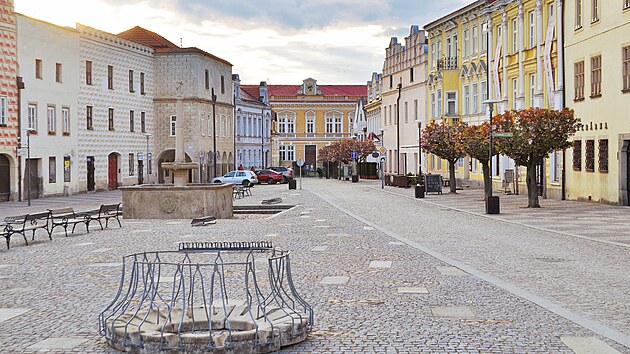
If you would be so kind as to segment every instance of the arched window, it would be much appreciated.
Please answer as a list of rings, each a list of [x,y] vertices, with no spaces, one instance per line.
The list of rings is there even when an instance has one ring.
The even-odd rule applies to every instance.
[[[278,121],[278,133],[295,133],[295,119],[296,115],[295,112],[289,111],[279,112],[277,117]]]
[[[307,111],[305,117],[306,115],[306,133],[315,133],[316,131],[316,113],[313,111]]]
[[[325,113],[326,133],[343,133],[343,123],[342,125],[343,117],[343,113],[338,111],[331,111]]]

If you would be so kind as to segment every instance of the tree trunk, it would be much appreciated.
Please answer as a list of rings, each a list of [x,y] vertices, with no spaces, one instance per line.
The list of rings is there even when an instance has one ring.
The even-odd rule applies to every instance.
[[[528,190],[528,208],[540,208],[538,192],[536,181],[536,163],[535,159],[530,159],[527,165],[526,183]]]
[[[480,161],[482,164],[482,168],[484,183],[484,192],[486,197],[490,196],[491,187],[492,179],[490,174],[489,165],[488,161]]]
[[[456,185],[455,170],[455,166],[456,160],[454,161],[449,161],[449,175],[450,193],[456,193]]]

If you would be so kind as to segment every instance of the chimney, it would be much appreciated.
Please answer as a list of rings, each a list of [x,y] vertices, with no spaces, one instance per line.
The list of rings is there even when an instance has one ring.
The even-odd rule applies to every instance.
[[[234,90],[234,95],[236,99],[240,99],[241,98],[240,89],[240,79],[239,74],[232,74],[232,78]]]
[[[262,81],[260,82],[259,93],[259,97],[260,101],[266,104],[270,103],[269,102],[268,91],[268,87],[266,81]]]

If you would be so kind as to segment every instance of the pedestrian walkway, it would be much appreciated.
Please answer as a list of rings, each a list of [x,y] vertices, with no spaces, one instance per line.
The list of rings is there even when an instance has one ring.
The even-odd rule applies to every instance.
[[[118,203],[122,201],[122,194],[121,190],[113,190],[109,191],[103,191],[77,194],[70,196],[60,196],[32,199],[29,207],[27,201],[19,202],[4,202],[0,203],[0,219],[7,216],[20,215],[35,212],[45,211],[48,209],[67,207],[71,207],[77,210],[82,210],[97,209],[101,204]]]

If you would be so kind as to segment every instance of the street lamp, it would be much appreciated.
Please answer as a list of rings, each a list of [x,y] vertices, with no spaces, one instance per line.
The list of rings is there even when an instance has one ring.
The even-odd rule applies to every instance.
[[[356,150],[353,150],[352,153],[352,183],[358,183],[357,165],[357,161],[356,160],[357,154]],[[352,138],[354,143],[357,139],[357,134],[353,134]]]
[[[382,183],[382,189],[384,189],[384,165],[385,157],[381,155],[380,160],[381,177]],[[385,129],[381,128],[380,130],[379,128],[380,135],[381,147],[384,147],[384,133]]]
[[[489,123],[490,127],[489,138],[489,152],[488,171],[490,179],[489,186],[489,192],[486,198],[486,214],[499,214],[500,208],[499,196],[492,196],[492,168],[493,146],[493,114],[494,104],[501,102],[498,100],[488,99],[490,100],[483,101],[483,104],[488,106],[489,110]]]
[[[399,115],[400,109],[400,102],[402,85],[400,82],[397,87],[398,93],[396,109],[396,114],[397,136],[397,140],[396,161],[396,174],[400,176],[400,165],[399,161],[400,151],[400,113]]]
[[[217,136],[216,129],[216,105],[217,97],[215,93],[214,92],[214,88],[212,88],[211,92],[211,96],[213,111],[213,166],[213,177],[214,179],[217,175],[217,161],[216,140]]]
[[[28,206],[31,206],[31,173],[30,164],[31,166],[30,159],[30,135],[36,130],[32,128],[27,128],[23,130],[27,131],[26,132],[27,138],[27,188],[27,194]]]
[[[415,198],[425,198],[425,190],[424,181],[422,175],[422,166],[421,143],[421,120],[415,120],[418,125],[418,168],[417,183],[415,189]]]

